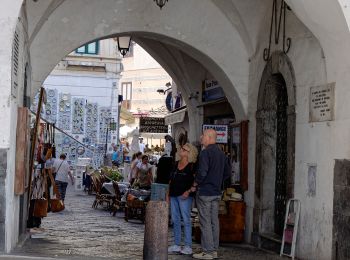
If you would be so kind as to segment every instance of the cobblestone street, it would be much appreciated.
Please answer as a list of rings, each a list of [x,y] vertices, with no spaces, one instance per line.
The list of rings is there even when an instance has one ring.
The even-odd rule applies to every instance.
[[[114,217],[100,207],[96,210],[91,207],[94,197],[81,192],[75,192],[71,185],[67,191],[66,204],[66,208],[63,212],[57,213],[50,213],[47,218],[43,219],[42,226],[45,230],[46,236],[42,238],[29,238],[15,249],[11,256],[0,256],[0,259],[40,259],[35,257],[65,259],[142,259],[144,225],[139,220],[125,222],[122,211]],[[219,253],[220,259],[238,259],[242,260],[249,259],[281,259],[278,255],[267,253],[252,247],[245,245],[229,245],[231,246],[220,247]],[[168,259],[191,259],[191,256],[175,255],[170,255]],[[194,251],[199,250],[199,244],[194,243],[193,247]],[[172,239],[170,230],[169,235],[169,241]]]

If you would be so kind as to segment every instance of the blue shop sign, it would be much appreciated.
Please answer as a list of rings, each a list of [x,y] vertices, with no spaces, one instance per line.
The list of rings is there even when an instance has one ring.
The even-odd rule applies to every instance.
[[[223,91],[221,86],[219,85],[218,81],[214,80],[206,80],[203,82],[202,101],[205,102],[216,100],[225,97],[225,95]]]

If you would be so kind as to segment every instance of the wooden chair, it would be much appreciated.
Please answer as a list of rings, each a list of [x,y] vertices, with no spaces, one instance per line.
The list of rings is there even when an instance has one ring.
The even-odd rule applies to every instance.
[[[146,208],[147,202],[142,201],[137,199],[133,200],[130,200],[126,202],[125,211],[125,220],[127,221],[130,219],[137,219],[142,221],[143,224],[145,221]]]
[[[111,205],[111,202],[113,198],[113,196],[109,194],[105,194],[101,193],[103,182],[106,179],[102,176],[100,175],[98,176],[93,176],[92,179],[93,184],[96,195],[95,199],[93,203],[92,208],[97,208],[99,204],[100,205],[103,206],[105,202],[108,209],[109,209]]]
[[[121,200],[122,196],[118,185],[118,182],[114,181],[112,181],[115,194],[111,207],[111,214],[112,212],[114,217],[115,216],[117,211],[125,207],[125,202],[122,202]]]

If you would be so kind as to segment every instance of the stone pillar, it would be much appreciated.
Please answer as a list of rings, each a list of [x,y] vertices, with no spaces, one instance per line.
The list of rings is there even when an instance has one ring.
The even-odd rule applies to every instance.
[[[164,201],[150,201],[147,206],[146,210],[145,229],[144,239],[143,258],[145,260],[168,260],[168,254],[167,250],[168,246],[168,203]]]

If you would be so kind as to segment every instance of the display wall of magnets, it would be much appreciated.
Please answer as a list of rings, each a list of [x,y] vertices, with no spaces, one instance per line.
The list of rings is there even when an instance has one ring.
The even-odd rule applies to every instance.
[[[109,123],[109,118],[111,118],[111,109],[107,107],[100,107],[99,116],[99,141],[101,142],[105,142],[107,138],[107,142],[110,142],[111,140],[111,136],[109,131],[108,136],[106,139],[107,128],[107,124]]]
[[[58,126],[64,130],[70,130],[71,128],[71,95],[68,93],[60,93],[59,98],[59,115]]]
[[[45,111],[45,115],[42,116],[49,122],[52,123],[56,123],[57,121],[57,90],[55,89],[46,89],[47,97],[46,103],[43,107]]]
[[[83,134],[84,132],[84,118],[85,108],[84,103],[85,99],[80,98],[77,98],[73,99],[74,108],[73,109],[73,129],[72,133],[75,134]]]
[[[86,108],[87,114],[86,112],[85,129],[86,137],[90,140],[90,144],[98,142],[97,141],[97,131],[98,133],[97,121],[98,107],[97,103],[88,103],[86,104]]]

